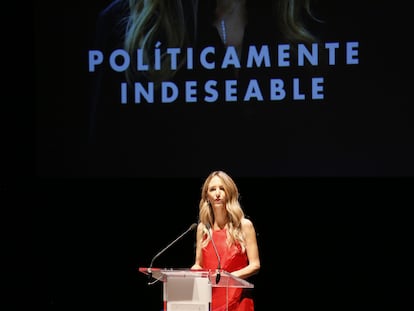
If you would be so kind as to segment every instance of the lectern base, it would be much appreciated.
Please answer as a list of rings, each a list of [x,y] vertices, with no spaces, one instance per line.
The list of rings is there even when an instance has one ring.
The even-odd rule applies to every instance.
[[[183,302],[169,302],[171,303],[167,303],[167,311],[209,311],[209,305],[205,303],[201,303]]]

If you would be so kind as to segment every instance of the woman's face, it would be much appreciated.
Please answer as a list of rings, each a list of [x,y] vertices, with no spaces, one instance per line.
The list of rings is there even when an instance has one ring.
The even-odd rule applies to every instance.
[[[224,190],[224,185],[222,181],[218,176],[214,176],[211,180],[208,185],[207,197],[209,201],[213,207],[220,207],[220,206],[224,207],[226,202],[226,194]]]

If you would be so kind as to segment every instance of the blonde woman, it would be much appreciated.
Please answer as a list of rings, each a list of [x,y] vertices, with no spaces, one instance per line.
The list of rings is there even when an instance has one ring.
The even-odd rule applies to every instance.
[[[289,42],[311,42],[317,40],[307,27],[310,18],[316,20],[311,10],[310,0],[278,0],[268,1],[246,0],[173,0],[169,1],[161,0],[128,0],[128,9],[130,13],[128,17],[124,44],[127,51],[133,53],[139,48],[144,49],[145,59],[149,62],[153,58],[154,48],[161,39],[164,46],[183,47],[190,45],[202,44],[206,37],[214,38],[210,33],[216,30],[215,37],[220,39],[222,44],[226,46],[235,46],[241,55],[246,30],[256,31],[253,36],[259,38],[266,32],[280,35],[280,39]],[[154,80],[162,79],[166,76],[176,74],[170,70],[164,72],[155,70],[150,72]],[[160,68],[171,68],[165,64]],[[256,24],[262,28],[254,28]],[[167,56],[164,61],[169,62]]]
[[[247,279],[260,271],[260,261],[255,229],[252,221],[246,218],[240,204],[238,188],[232,178],[223,171],[213,171],[206,179],[202,187],[199,209],[199,223],[196,236],[196,247],[195,262],[191,269],[206,269],[216,270],[218,267],[242,279]],[[213,287],[212,300],[212,311],[226,310],[251,311],[255,309],[251,289],[229,288],[227,293],[225,287]],[[226,309],[226,302],[228,298],[228,309]]]
[[[180,47],[214,45],[235,46],[241,56],[244,45],[249,44],[287,42],[315,42],[316,38],[310,29],[313,22],[319,21],[313,13],[310,0],[278,0],[268,1],[246,0],[116,0],[101,12],[98,27],[98,46],[106,48],[124,48],[131,55],[135,55],[138,48],[142,49],[144,62],[150,64],[149,71],[139,74],[153,81],[161,81],[173,77],[185,62],[185,55],[181,56],[178,62],[177,70],[171,70],[170,58],[166,56],[165,51],[166,47]],[[160,68],[156,69],[154,65],[154,51],[157,47],[163,51]],[[137,75],[136,64],[131,64],[126,72],[130,80]]]
[[[311,43],[315,39],[312,30],[321,23],[315,20],[310,0],[167,0],[115,0],[99,14],[94,50],[102,53],[91,75],[92,82],[90,136],[93,158],[90,162],[92,172],[105,172],[112,168],[115,174],[123,176],[134,174],[135,170],[143,174],[153,174],[154,169],[159,169],[162,175],[166,170],[178,168],[178,164],[165,162],[173,157],[163,157],[173,149],[162,149],[174,141],[173,147],[181,150],[192,144],[192,150],[203,150],[198,141],[179,146],[186,139],[172,139],[165,142],[165,135],[153,136],[164,131],[151,131],[151,136],[146,134],[150,129],[166,127],[169,121],[174,129],[183,120],[197,120],[197,126],[205,124],[218,116],[224,119],[241,120],[255,117],[257,105],[240,105],[230,111],[231,106],[210,105],[209,103],[242,102],[246,95],[250,96],[246,101],[256,102],[259,94],[251,92],[251,82],[256,83],[264,97],[263,102],[269,99],[271,91],[270,81],[276,77],[286,80],[288,94],[293,94],[291,85],[294,78],[301,76],[303,93],[311,94],[313,73],[292,66],[281,68],[274,62],[269,66],[248,66],[247,61],[250,47],[268,47],[268,59],[273,62],[277,60],[278,44],[291,44],[292,64],[295,45],[299,42]],[[230,49],[234,50],[241,64],[238,68],[231,65],[225,68],[220,65]],[[237,99],[227,97],[235,80],[237,80]],[[208,68],[200,60],[202,53],[208,49],[207,65],[214,64],[214,68]],[[158,158],[156,168],[145,164]],[[187,130],[176,134],[180,137],[188,135]],[[180,52],[171,54],[170,47]],[[166,163],[167,168],[161,167],[158,163]],[[168,93],[170,85],[174,92]],[[179,162],[185,157],[177,156]]]

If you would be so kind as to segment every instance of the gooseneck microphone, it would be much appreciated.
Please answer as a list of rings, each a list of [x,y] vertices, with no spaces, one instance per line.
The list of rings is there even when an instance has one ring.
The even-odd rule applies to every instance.
[[[211,227],[209,224],[206,225],[208,233],[214,249],[218,262],[217,272],[216,277],[216,284],[218,284],[220,280],[221,276],[220,272],[221,268],[221,262],[219,254],[215,243],[211,233],[210,231]]]
[[[190,227],[173,241],[164,248],[153,257],[149,266],[147,270],[149,281],[152,277],[152,267],[155,260],[157,258],[169,248],[179,240],[185,235],[189,232],[193,230],[197,227],[197,223],[193,223]],[[149,282],[148,284],[150,284]]]

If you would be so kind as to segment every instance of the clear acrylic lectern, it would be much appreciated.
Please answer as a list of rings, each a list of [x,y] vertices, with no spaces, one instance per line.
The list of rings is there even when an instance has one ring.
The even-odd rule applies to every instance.
[[[247,281],[234,276],[228,272],[220,270],[220,281],[216,283],[218,271],[206,270],[175,269],[146,268],[142,267],[137,269],[148,276],[154,281],[163,281],[163,295],[164,311],[209,311],[211,307],[212,297],[212,287],[239,288],[252,288],[255,286]]]

